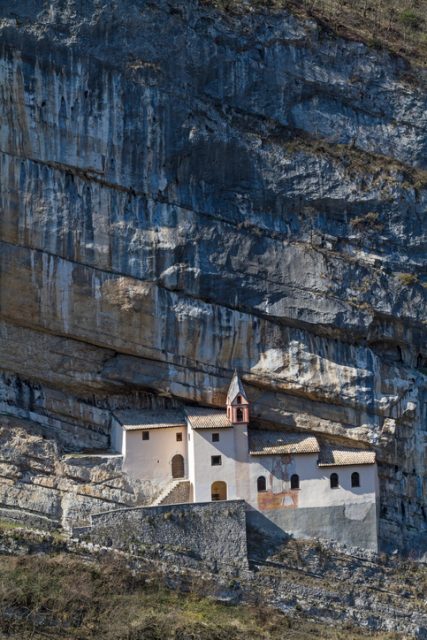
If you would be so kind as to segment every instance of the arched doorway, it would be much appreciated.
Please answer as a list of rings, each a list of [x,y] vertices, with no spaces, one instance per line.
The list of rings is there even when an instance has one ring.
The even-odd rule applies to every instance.
[[[184,471],[184,459],[182,455],[181,454],[178,454],[174,455],[171,462],[172,472],[172,477],[175,478],[183,478],[185,474]]]
[[[225,482],[221,481],[215,481],[211,486],[211,497],[212,501],[223,500],[227,500],[227,486]]]

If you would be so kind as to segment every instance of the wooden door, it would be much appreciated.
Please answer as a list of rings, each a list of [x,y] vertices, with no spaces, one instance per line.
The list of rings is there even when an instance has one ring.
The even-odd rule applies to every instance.
[[[182,455],[178,454],[176,454],[172,459],[171,463],[172,471],[172,477],[175,478],[183,478],[185,474],[184,471],[184,459]]]

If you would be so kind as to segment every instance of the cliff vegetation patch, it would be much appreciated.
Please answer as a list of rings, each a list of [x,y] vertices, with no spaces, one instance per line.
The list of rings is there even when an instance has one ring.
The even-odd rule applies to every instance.
[[[386,48],[419,64],[425,65],[427,60],[427,0],[407,0],[403,2],[396,0],[362,0],[358,3],[351,0],[295,0],[202,0],[203,4],[208,4],[229,12],[287,9],[301,17],[313,17],[327,29],[331,29],[340,36],[359,39],[376,48]]]

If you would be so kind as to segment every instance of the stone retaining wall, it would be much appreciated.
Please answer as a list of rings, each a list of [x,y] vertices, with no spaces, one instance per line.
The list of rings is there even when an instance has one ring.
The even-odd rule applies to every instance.
[[[247,546],[245,505],[244,501],[228,501],[191,504],[178,504],[116,510],[92,515],[92,527],[73,529],[73,534],[80,537],[84,536],[94,543],[117,548],[141,552],[146,547],[160,546],[165,550],[184,554],[204,562],[219,564],[235,564],[246,567],[247,561]]]

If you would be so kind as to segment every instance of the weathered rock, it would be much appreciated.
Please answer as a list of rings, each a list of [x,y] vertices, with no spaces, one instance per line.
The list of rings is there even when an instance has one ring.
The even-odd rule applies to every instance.
[[[7,374],[0,388],[0,410],[36,425],[66,451],[107,447],[112,406],[147,406],[158,401],[147,392],[169,397],[171,403],[190,400],[220,406],[233,368],[241,370],[257,419],[373,442],[378,447],[381,487],[381,538],[384,546],[412,549],[427,532],[425,436],[427,422],[424,271],[426,188],[426,95],[422,82],[408,86],[405,62],[389,54],[334,37],[312,21],[301,22],[286,12],[242,11],[240,15],[225,14],[198,2],[124,0],[119,6],[88,2],[81,6],[52,0],[49,10],[38,0],[24,6],[0,9],[1,81],[0,116],[5,124],[0,132],[0,365]],[[53,472],[47,469],[57,454],[34,443],[41,457],[4,458],[4,478],[13,483],[24,472],[44,503],[53,487],[33,482],[31,475],[42,471],[62,493],[55,514],[44,508],[39,511],[57,520],[105,500],[128,503],[126,480],[114,475],[111,462],[81,464],[58,462]],[[73,494],[75,483],[85,483],[86,490]],[[143,496],[153,495],[153,487],[144,487]],[[13,496],[5,479],[5,496]]]
[[[61,451],[65,433],[58,439],[56,430],[22,418],[0,416],[0,515],[9,519],[22,520],[29,524],[46,528],[68,527],[76,523],[86,523],[91,513],[98,513],[109,509],[144,503],[150,500],[153,492],[141,483],[130,483],[127,477],[121,470],[121,457],[108,454],[100,455],[71,454],[64,456]]]

